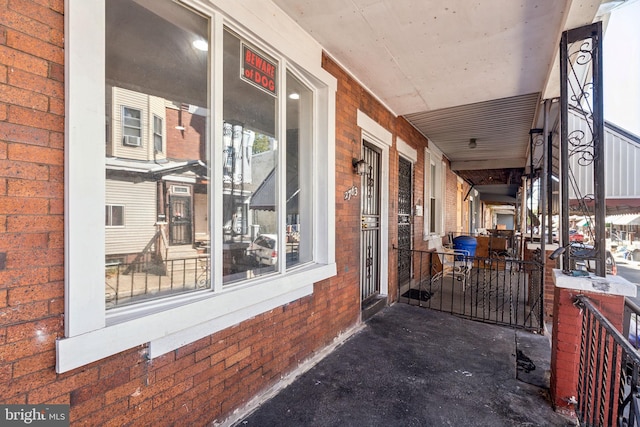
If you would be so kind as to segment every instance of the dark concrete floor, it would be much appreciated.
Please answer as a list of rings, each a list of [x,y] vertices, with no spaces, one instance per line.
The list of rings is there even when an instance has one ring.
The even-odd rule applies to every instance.
[[[394,304],[371,318],[363,329],[251,414],[237,422],[238,426],[488,426],[567,426],[576,424],[553,412],[547,397],[549,342],[548,337],[462,319],[443,313],[404,304]],[[516,359],[520,350],[520,364]]]

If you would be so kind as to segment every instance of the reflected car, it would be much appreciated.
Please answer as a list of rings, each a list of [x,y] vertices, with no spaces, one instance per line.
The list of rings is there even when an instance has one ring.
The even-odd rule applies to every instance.
[[[569,231],[569,241],[571,242],[575,242],[582,243],[584,240],[584,235],[576,230],[572,229],[570,230]]]
[[[278,255],[277,250],[277,235],[273,234],[261,234],[250,244],[246,251],[247,257],[252,258],[256,264],[271,266],[277,264]]]

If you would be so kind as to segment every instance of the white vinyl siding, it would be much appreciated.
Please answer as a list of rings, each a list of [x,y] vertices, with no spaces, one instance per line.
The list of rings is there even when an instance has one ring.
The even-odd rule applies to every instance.
[[[636,167],[640,162],[640,144],[632,139],[617,132],[613,129],[605,126],[604,137],[605,163],[605,179],[606,197],[619,199],[640,197],[640,168]],[[579,164],[581,157],[580,152],[569,156],[569,164],[578,189],[583,196],[594,194],[593,164],[583,165]],[[569,114],[569,133],[579,130],[584,132],[583,144],[591,143],[591,132],[592,124],[570,109]],[[575,190],[571,184],[569,188],[570,199],[576,199]],[[569,151],[573,150],[570,144]],[[589,149],[592,154],[592,148]]]
[[[110,180],[106,180],[107,193],[106,198],[106,205],[125,205],[125,220],[124,227],[106,227],[106,255],[110,255],[126,253],[136,253],[141,251],[155,234],[156,190],[156,183],[147,181],[138,183]]]
[[[112,121],[110,128],[111,134],[111,151],[106,154],[113,157],[147,161],[161,158],[165,158],[164,150],[160,153],[154,153],[153,132],[153,114],[162,119],[163,125],[163,135],[166,135],[166,122],[165,99],[117,87],[112,87],[112,93],[113,99],[110,106]],[[122,115],[125,107],[135,109],[141,111],[141,127],[142,131],[141,142],[139,147],[123,145],[123,134]]]

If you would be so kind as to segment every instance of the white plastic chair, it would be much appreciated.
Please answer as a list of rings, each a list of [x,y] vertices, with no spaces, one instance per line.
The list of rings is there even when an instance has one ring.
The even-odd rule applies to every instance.
[[[442,248],[436,253],[438,257],[434,257],[434,262],[431,283],[434,284],[438,281],[449,275],[462,282],[463,292],[466,288],[466,284],[473,267],[473,261],[468,250]]]

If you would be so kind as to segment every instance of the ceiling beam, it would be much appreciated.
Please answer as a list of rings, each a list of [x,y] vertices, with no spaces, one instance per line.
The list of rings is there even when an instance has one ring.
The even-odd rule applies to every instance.
[[[524,168],[526,160],[521,158],[519,159],[497,159],[487,160],[465,161],[456,161],[451,163],[451,169],[455,171],[470,170],[500,169],[509,168]]]
[[[480,199],[484,202],[503,203],[514,204],[518,203],[518,199],[507,195],[497,194],[488,194],[480,193]]]

